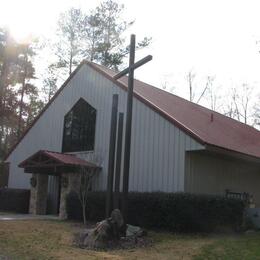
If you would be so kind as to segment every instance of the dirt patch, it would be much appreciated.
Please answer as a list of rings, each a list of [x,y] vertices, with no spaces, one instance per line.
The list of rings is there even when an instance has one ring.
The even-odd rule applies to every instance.
[[[152,246],[153,242],[152,238],[146,235],[147,236],[139,237],[133,237],[135,236],[129,237],[122,237],[118,240],[111,240],[107,242],[106,241],[106,246],[102,248],[84,246],[82,243],[81,238],[79,232],[74,235],[73,245],[80,248],[85,249],[99,251],[109,251],[126,249],[143,248],[150,246]]]

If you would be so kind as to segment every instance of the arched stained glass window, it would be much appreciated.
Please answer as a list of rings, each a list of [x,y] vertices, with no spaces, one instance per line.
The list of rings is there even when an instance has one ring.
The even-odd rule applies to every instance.
[[[89,151],[94,150],[95,129],[96,119],[96,110],[83,99],[81,98],[65,116],[64,119],[63,143],[62,150],[64,152]]]

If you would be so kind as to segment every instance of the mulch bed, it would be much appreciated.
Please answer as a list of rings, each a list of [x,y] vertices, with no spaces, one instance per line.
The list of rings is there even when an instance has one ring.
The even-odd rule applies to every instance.
[[[107,244],[102,248],[96,248],[83,246],[81,242],[80,233],[75,233],[74,236],[73,246],[78,247],[90,250],[101,251],[106,251],[123,249],[127,249],[142,248],[152,246],[153,242],[153,241],[148,235],[140,237],[133,236],[129,237],[122,237],[118,240],[111,240],[105,243]]]

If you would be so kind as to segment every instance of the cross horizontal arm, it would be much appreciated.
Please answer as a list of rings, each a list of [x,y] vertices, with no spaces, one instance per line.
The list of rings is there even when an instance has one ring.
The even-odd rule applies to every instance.
[[[152,60],[152,55],[149,55],[147,56],[135,63],[131,66],[131,69],[137,69],[139,67]],[[125,69],[114,76],[113,78],[116,79],[116,80],[129,73],[129,71],[130,67],[129,67]]]

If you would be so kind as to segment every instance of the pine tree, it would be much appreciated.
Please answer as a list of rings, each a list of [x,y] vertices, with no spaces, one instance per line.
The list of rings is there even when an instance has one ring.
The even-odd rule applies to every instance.
[[[56,93],[57,89],[57,85],[58,77],[55,64],[50,64],[52,65],[49,65],[47,70],[45,76],[43,83],[43,92],[45,96],[45,103],[48,103],[55,93]]]
[[[27,116],[25,112],[26,108],[26,97],[31,95],[36,96],[37,96],[38,92],[36,88],[31,82],[35,78],[34,73],[35,75],[35,70],[32,62],[32,58],[35,54],[31,45],[27,43],[28,44],[22,44],[18,45],[19,54],[18,58],[17,67],[18,71],[17,72],[19,88],[18,93],[17,93],[19,97],[18,108],[18,118],[17,133],[17,137],[19,138],[26,125],[24,117],[26,117]]]
[[[98,21],[97,25],[98,29],[95,30],[99,32],[99,36],[96,45],[94,59],[97,62],[105,66],[118,70],[119,66],[122,64],[125,57],[129,52],[129,47],[125,43],[125,39],[124,34],[127,29],[134,24],[134,21],[127,22],[122,18],[122,14],[124,10],[124,5],[119,5],[116,1],[110,0],[105,0],[93,11],[94,15]],[[151,38],[145,37],[143,40],[137,43],[137,50],[148,46],[151,42]],[[88,25],[91,27],[91,24]]]
[[[42,101],[39,99],[38,90],[33,83],[35,70],[32,59],[35,54],[33,50],[32,43],[26,44],[19,44],[14,41],[7,30],[3,29],[0,29],[0,161],[4,156],[8,150],[16,141],[23,131],[33,119],[42,107],[43,105]]]
[[[12,136],[13,132],[13,123],[16,116],[15,110],[16,106],[16,98],[15,91],[13,87],[16,83],[16,75],[14,69],[18,57],[17,46],[15,42],[7,29],[0,28],[0,160],[4,155],[8,146],[8,139],[13,139],[8,137]]]
[[[83,59],[87,59],[117,70],[122,63],[124,58],[129,52],[129,48],[125,43],[124,33],[134,22],[127,22],[122,17],[124,5],[119,5],[116,1],[110,0],[105,0],[98,6],[87,14],[85,14],[79,9],[72,8],[61,15],[58,24],[58,42],[55,44],[57,61],[55,65],[57,69],[62,69],[67,74],[71,74],[73,67],[77,66]],[[145,37],[143,40],[137,43],[137,49],[146,47],[151,43],[151,38]]]
[[[101,20],[98,13],[96,13],[93,11],[91,11],[90,15],[86,15],[84,19],[84,28],[83,30],[84,44],[82,52],[83,57],[88,60],[93,61],[97,59],[99,57],[97,56],[98,52],[99,44],[102,39],[102,35]]]
[[[70,75],[74,66],[77,66],[81,60],[82,42],[83,32],[84,16],[81,10],[75,8],[71,8],[66,12],[61,15],[58,22],[58,34],[59,40],[56,44],[56,56],[58,57],[57,68],[61,68],[65,69],[66,73]]]
[[[97,7],[95,11],[100,20],[99,25],[102,32],[102,37],[98,44],[97,52],[97,56],[96,60],[103,65],[108,67],[112,67],[116,70],[122,62],[123,56],[124,58],[125,51],[121,49],[124,45],[124,39],[122,35],[127,28],[131,23],[127,23],[127,22],[121,19],[121,14],[124,8],[124,6],[117,3],[112,0],[108,0],[103,2]]]

